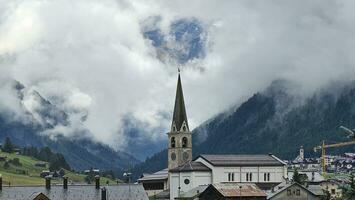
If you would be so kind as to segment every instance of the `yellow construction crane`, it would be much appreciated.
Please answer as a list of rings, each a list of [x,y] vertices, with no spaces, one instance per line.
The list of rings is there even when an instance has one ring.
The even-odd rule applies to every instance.
[[[325,144],[324,139],[321,146],[318,146],[314,147],[314,152],[317,152],[317,150],[321,150],[321,160],[322,170],[323,176],[326,171],[325,158],[326,152],[324,151],[328,148],[333,148],[340,147],[344,146],[351,145],[355,144],[355,140],[353,141],[344,142],[332,144]]]

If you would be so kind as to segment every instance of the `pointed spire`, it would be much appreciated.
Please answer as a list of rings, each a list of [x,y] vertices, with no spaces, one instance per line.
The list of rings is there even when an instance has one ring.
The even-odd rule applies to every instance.
[[[177,87],[176,94],[174,110],[172,123],[172,127],[174,124],[176,128],[179,132],[184,122],[185,122],[187,130],[185,131],[189,131],[188,123],[187,118],[184,100],[182,87],[180,75],[180,69],[178,69],[179,74],[178,77]]]

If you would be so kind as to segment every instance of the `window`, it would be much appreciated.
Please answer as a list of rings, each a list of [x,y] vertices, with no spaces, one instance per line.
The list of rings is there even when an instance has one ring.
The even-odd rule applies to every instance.
[[[291,190],[292,189],[287,189],[287,196],[291,196],[292,195]]]
[[[331,194],[335,194],[336,193],[335,189],[331,189]]]
[[[229,182],[233,182],[234,180],[234,173],[228,173],[228,180]]]
[[[183,130],[185,133],[186,129],[186,126],[183,126]]]
[[[190,182],[189,179],[185,179],[184,182],[187,186]]]
[[[264,181],[270,181],[270,173],[264,173]]]
[[[246,181],[252,181],[252,173],[246,173]]]
[[[183,137],[182,140],[182,146],[183,148],[187,147],[188,139],[185,137]]]
[[[174,148],[175,148],[176,144],[175,146],[175,137],[172,137],[171,140],[171,147]]]
[[[267,173],[267,181],[270,181],[270,173]]]
[[[296,195],[299,196],[300,196],[300,189],[297,189],[296,191]]]

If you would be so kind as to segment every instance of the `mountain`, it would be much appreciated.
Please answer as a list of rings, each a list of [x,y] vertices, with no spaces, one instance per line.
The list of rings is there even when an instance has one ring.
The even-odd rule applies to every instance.
[[[247,153],[253,154],[260,153],[272,153],[283,159],[293,159],[296,155],[300,146],[304,146],[306,154],[306,156],[320,156],[313,152],[313,147],[320,144],[323,139],[328,143],[347,140],[346,135],[339,128],[340,125],[352,128],[355,127],[355,83],[335,83],[322,89],[307,97],[297,95],[294,91],[296,87],[287,81],[279,80],[273,82],[265,91],[257,93],[250,97],[247,101],[224,112],[207,121],[198,127],[193,132],[193,152],[194,156],[204,153],[216,154]],[[162,151],[149,158],[144,162],[137,165],[133,171],[138,175],[144,172],[148,173],[167,167],[167,155],[166,151]],[[347,151],[354,151],[354,147],[350,146],[332,150],[333,153],[341,153]]]
[[[44,132],[53,129],[57,126],[67,126],[70,124],[67,113],[66,113],[41,96],[40,93],[34,90],[28,91],[21,83],[14,81],[11,87],[16,91],[19,102],[19,106],[24,114],[21,119],[14,119],[13,112],[1,110],[0,115],[0,142],[5,140],[8,136],[17,146],[32,146],[41,147],[48,146],[54,151],[62,153],[72,168],[76,170],[83,170],[92,167],[103,169],[123,170],[128,168],[129,164],[135,164],[139,162],[134,156],[124,152],[114,150],[108,146],[94,141],[90,138],[88,133],[83,131],[78,133],[72,137],[66,137],[59,134],[54,137],[50,135],[40,134]]]

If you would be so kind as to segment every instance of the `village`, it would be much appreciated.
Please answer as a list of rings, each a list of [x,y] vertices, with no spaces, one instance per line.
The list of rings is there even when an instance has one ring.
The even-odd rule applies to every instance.
[[[39,175],[43,180],[45,186],[14,186],[5,184],[0,176],[0,199],[22,199],[28,197],[32,200],[81,199],[99,199],[103,200],[116,199],[154,199],[169,200],[185,199],[198,200],[227,199],[260,200],[297,199],[314,200],[319,199],[342,199],[347,192],[354,190],[355,153],[349,152],[342,155],[332,155],[326,154],[326,149],[352,145],[355,143],[352,139],[354,134],[349,128],[341,127],[349,134],[349,141],[335,144],[326,144],[323,140],[320,146],[313,147],[315,152],[320,152],[320,157],[304,157],[308,154],[301,145],[299,149],[298,156],[292,160],[283,160],[273,153],[263,154],[202,154],[192,158],[192,134],[189,128],[183,93],[181,77],[179,72],[176,91],[175,103],[171,128],[168,134],[168,167],[154,173],[145,173],[137,180],[131,180],[131,172],[127,171],[123,176],[127,178],[125,183],[105,178],[105,182],[100,180],[100,169],[89,169],[82,172],[87,177],[91,176],[92,182],[88,179],[86,184],[76,183],[67,175],[67,171],[63,169],[51,171],[43,170]],[[5,156],[0,156],[0,162],[10,162],[14,165],[21,165],[18,158],[11,160]],[[42,168],[47,167],[47,162],[36,161],[33,167]],[[23,154],[19,148],[11,150],[17,155]]]

